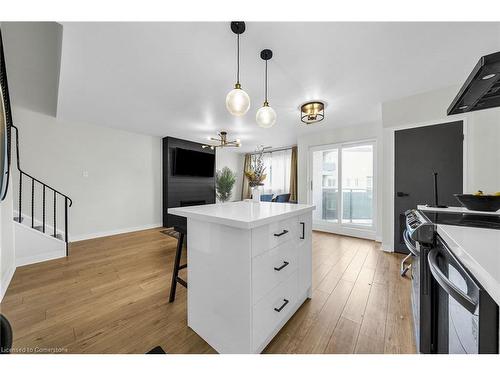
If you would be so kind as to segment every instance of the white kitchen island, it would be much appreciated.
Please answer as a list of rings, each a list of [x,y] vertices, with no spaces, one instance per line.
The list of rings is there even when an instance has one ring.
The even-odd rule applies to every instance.
[[[221,204],[173,208],[168,209],[169,213],[187,218],[188,300],[188,325],[219,353],[260,353],[306,299],[311,297],[312,251],[312,212],[314,206],[297,204],[241,201]]]

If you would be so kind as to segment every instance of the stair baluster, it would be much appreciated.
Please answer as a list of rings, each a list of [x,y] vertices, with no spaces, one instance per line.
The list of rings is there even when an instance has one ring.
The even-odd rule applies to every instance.
[[[47,185],[41,181],[26,173],[21,168],[19,159],[19,131],[17,127],[11,124],[11,129],[16,130],[16,137],[15,142],[16,146],[17,168],[19,172],[19,191],[18,214],[14,219],[20,223],[23,221],[22,212],[22,197],[23,175],[31,180],[31,227],[41,231],[42,233],[46,233],[46,207],[47,203],[46,198],[46,190],[50,189],[53,193],[53,237],[65,241],[66,245],[66,256],[69,255],[68,247],[69,243],[68,222],[68,208],[72,206],[72,200],[64,194]],[[42,226],[35,226],[35,183],[42,185]],[[64,198],[64,236],[57,233],[57,199],[58,195]]]
[[[19,194],[18,213],[18,222],[21,223],[22,221],[22,173],[20,173],[19,176]]]
[[[45,197],[46,191],[45,187],[46,189],[45,183],[43,186],[42,201],[43,199],[42,212],[42,232],[45,233],[45,227],[46,205],[45,206],[46,199],[46,195]]]
[[[32,179],[31,190],[31,227],[34,228],[34,185],[35,181],[36,180]]]
[[[65,233],[66,251],[66,256],[68,256],[68,245],[69,241],[68,236],[68,197],[65,197]]]
[[[56,238],[57,238],[56,227],[56,193],[54,190],[53,197],[53,226],[54,232],[53,236]]]

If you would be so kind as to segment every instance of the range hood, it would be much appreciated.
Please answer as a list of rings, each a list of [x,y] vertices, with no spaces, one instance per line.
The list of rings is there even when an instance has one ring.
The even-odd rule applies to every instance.
[[[457,95],[447,110],[448,115],[458,114],[468,112],[496,107],[500,107],[500,52],[496,52],[482,57],[480,59],[467,79]]]

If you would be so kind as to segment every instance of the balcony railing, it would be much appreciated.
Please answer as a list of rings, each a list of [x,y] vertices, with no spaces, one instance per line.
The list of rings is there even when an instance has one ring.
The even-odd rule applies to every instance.
[[[345,223],[362,224],[369,225],[372,223],[373,213],[373,189],[356,189],[343,189],[342,204],[342,221]],[[329,221],[336,221],[339,219],[338,200],[338,188],[323,188],[322,195],[322,219]]]

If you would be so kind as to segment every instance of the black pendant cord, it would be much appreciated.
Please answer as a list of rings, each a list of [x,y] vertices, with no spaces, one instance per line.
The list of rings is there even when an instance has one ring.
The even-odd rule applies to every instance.
[[[264,106],[268,106],[268,60],[270,60],[271,59],[273,55],[272,51],[268,49],[265,49],[261,51],[260,56],[265,62],[265,99]]]
[[[267,73],[268,67],[267,69],[268,64],[267,63],[267,59],[265,62],[265,103],[269,102],[268,101],[268,82]]]
[[[237,34],[237,82],[238,86],[240,84],[239,79],[240,68],[239,63],[239,53],[240,55],[239,48],[239,42],[240,36],[241,35]]]

